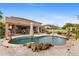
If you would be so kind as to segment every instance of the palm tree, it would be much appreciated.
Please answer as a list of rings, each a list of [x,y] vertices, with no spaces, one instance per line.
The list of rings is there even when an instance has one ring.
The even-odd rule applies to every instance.
[[[78,37],[79,39],[79,28],[77,28],[76,31],[76,41]],[[79,20],[79,15],[75,15],[77,16],[77,20]],[[79,25],[76,26],[79,27]]]
[[[79,15],[76,15],[76,17],[79,21]]]
[[[0,20],[4,17],[2,16],[3,14],[2,10],[1,12],[0,10]]]
[[[6,35],[4,34],[5,32],[5,24],[1,21],[3,18],[3,13],[4,12],[0,11],[0,38],[2,38]]]

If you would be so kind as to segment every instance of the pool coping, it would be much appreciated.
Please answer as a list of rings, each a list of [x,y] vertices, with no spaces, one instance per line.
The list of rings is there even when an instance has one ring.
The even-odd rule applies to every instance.
[[[37,34],[39,35],[34,35],[34,37],[40,37],[49,36],[53,36],[61,38],[65,38],[64,39],[67,37],[61,35],[57,35],[49,34],[42,34],[44,35]],[[12,47],[19,46],[23,46],[23,44],[14,44],[8,43],[10,40],[7,40],[7,43],[5,46],[7,45],[8,46],[14,46]],[[21,35],[23,36],[19,36],[15,37],[17,36],[13,37],[12,38],[12,39],[16,38],[25,37],[32,37],[28,35]],[[65,45],[61,45],[61,46],[65,46],[67,43]],[[5,44],[5,43],[4,42],[4,44]],[[59,44],[59,46],[60,46],[60,45]],[[56,47],[56,46],[55,45],[55,47]],[[58,46],[57,45],[57,47],[58,47]]]
[[[25,46],[22,44],[14,44],[8,43],[8,40],[5,41],[4,39],[4,42],[2,46],[6,47],[10,48],[9,47],[13,48],[17,48]],[[64,45],[60,45],[56,46],[54,45],[55,48],[71,48],[72,46],[72,40],[68,40],[66,44]],[[27,42],[26,44],[28,44]],[[5,42],[6,42],[6,43],[5,44]],[[29,41],[29,43],[30,43],[30,42]]]
[[[49,34],[37,34],[32,36],[28,35],[23,35],[17,36],[13,36],[12,39],[16,38],[25,37],[40,37],[51,36],[57,37],[65,39],[67,39],[67,37],[66,36],[55,34],[57,35]]]
[[[24,35],[16,36],[12,36],[12,39],[16,38],[25,37],[38,37],[49,36],[49,34],[35,34],[32,36],[28,35]]]

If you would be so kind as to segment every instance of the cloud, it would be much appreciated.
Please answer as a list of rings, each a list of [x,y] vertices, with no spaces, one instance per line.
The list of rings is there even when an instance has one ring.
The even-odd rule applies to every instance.
[[[66,16],[58,15],[56,15],[52,14],[51,16],[53,20],[54,18],[56,22],[57,20],[58,25],[61,26],[62,26],[67,23],[72,23],[79,24],[79,20],[76,19],[78,18]]]
[[[43,6],[43,4],[39,3],[27,3],[27,5],[34,6]]]
[[[74,17],[67,16],[61,15],[52,14],[51,16],[51,14],[47,14],[47,15],[42,16],[44,17],[40,17],[34,18],[40,21],[41,23],[46,24],[52,24],[62,27],[64,24],[69,23],[75,23],[79,24],[79,20],[78,20]]]
[[[51,15],[53,18],[63,20],[70,20],[70,18],[65,17],[67,16],[55,15]]]

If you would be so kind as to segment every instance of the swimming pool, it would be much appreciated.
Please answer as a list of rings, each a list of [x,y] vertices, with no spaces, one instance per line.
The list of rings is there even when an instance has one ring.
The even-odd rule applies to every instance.
[[[9,43],[16,44],[22,44],[30,42],[37,42],[46,43],[50,43],[54,45],[62,45],[66,44],[66,39],[57,37],[31,37],[33,38],[30,37],[26,38],[28,37],[23,37],[21,38],[17,38],[13,39],[10,41],[9,42]]]

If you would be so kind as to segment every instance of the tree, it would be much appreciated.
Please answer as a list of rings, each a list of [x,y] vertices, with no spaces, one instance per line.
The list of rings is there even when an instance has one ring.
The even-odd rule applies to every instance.
[[[76,31],[76,41],[78,37],[79,39],[79,25],[77,25],[78,29]],[[78,20],[79,20],[79,15],[76,15]]]
[[[5,35],[5,24],[2,22],[0,22],[0,38],[3,38]],[[3,18],[3,12],[0,11],[0,20],[4,19]]]
[[[79,21],[79,15],[76,15],[76,17]]]
[[[3,14],[2,10],[1,12],[0,10],[0,20],[4,17],[2,16]]]
[[[3,38],[5,35],[5,23],[1,22],[0,22],[0,38]]]
[[[68,27],[74,27],[74,24],[70,23],[67,23],[61,28],[66,29]]]

